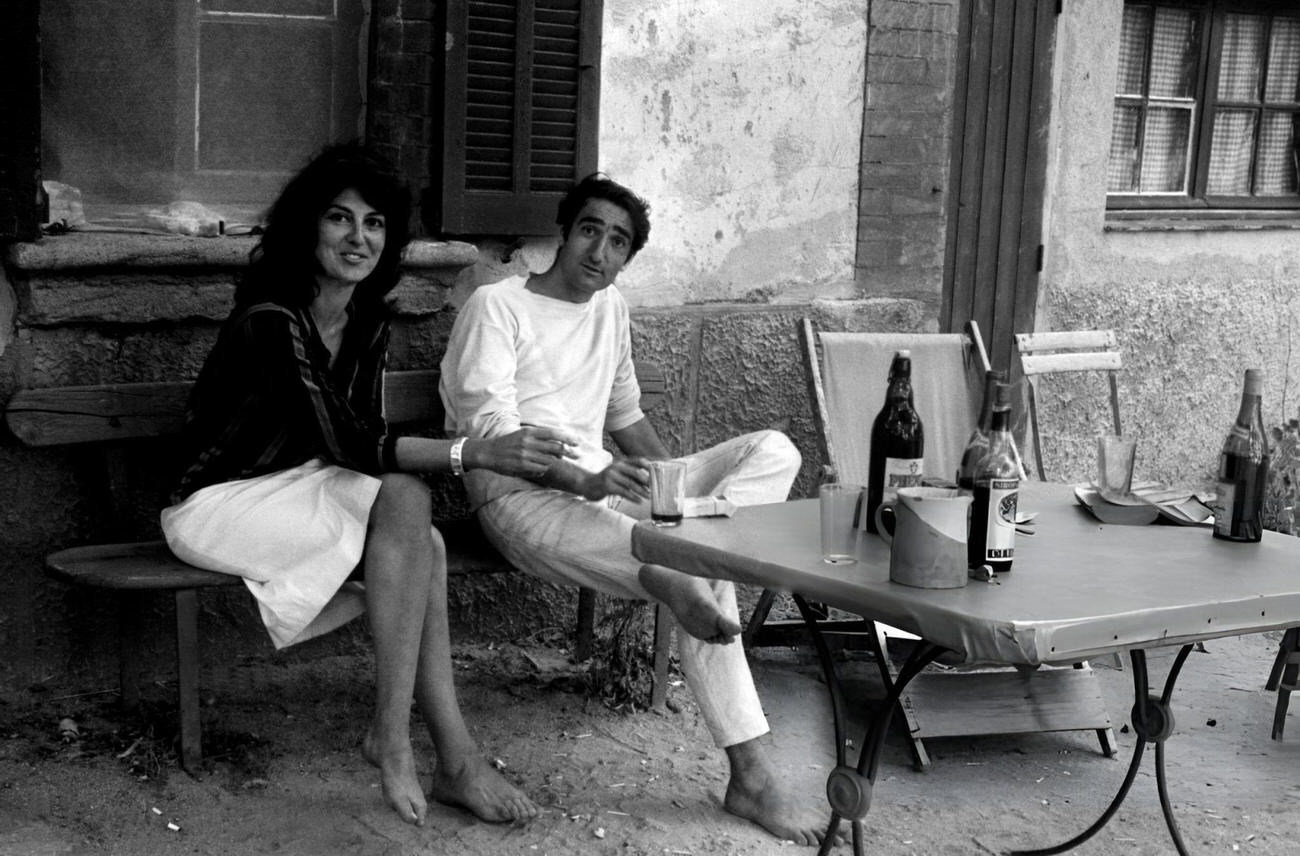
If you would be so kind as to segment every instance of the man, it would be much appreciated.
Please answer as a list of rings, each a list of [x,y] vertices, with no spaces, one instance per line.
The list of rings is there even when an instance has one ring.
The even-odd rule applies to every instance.
[[[681,665],[716,744],[724,749],[731,769],[724,807],[781,837],[805,844],[818,844],[824,824],[813,812],[794,806],[758,740],[768,729],[742,647],[736,641],[741,627],[732,583],[695,578],[661,566],[643,565],[630,552],[633,523],[649,516],[647,461],[672,457],[639,407],[640,394],[631,357],[629,311],[613,280],[644,245],[649,233],[648,205],[631,191],[598,173],[579,182],[560,203],[557,219],[563,238],[553,264],[544,272],[477,288],[457,317],[442,365],[441,387],[450,435],[489,438],[530,424],[561,429],[581,439],[569,457],[527,479],[477,470],[464,473],[468,493],[487,536],[514,565],[550,581],[582,585],[619,597],[657,600],[669,606],[687,636],[679,642]],[[688,456],[687,495],[724,495],[738,505],[785,501],[800,464],[800,454],[782,433],[762,430]],[[606,430],[626,457],[615,459],[601,444]]]

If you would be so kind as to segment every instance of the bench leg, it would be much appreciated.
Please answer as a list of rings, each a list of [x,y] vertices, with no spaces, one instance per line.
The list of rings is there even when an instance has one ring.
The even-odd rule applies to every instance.
[[[140,657],[141,629],[139,595],[134,592],[115,592],[117,603],[119,658],[119,687],[121,708],[126,711],[132,711],[138,708],[140,700],[139,678],[140,674]]]
[[[577,631],[574,652],[574,657],[577,662],[584,662],[591,657],[594,634],[596,592],[592,589],[580,586],[579,591],[577,622]]]
[[[655,614],[652,687],[650,704],[652,709],[662,709],[665,705],[669,672],[671,637],[674,620],[669,608],[665,604],[655,603]]]
[[[201,758],[201,734],[199,684],[199,659],[197,623],[198,615],[197,589],[182,589],[175,593],[178,688],[178,701],[180,721],[180,755],[182,767],[188,772],[193,773],[197,771]]]

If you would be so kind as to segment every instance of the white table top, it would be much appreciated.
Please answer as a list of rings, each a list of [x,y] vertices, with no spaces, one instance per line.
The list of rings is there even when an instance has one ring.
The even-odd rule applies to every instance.
[[[968,661],[1029,664],[1074,662],[1118,650],[1153,647],[1300,625],[1300,538],[1266,532],[1260,543],[1234,543],[1214,539],[1206,528],[1154,524],[1143,526],[1102,525],[1075,501],[1070,487],[1030,482],[1023,485],[1019,510],[1038,513],[1033,536],[1018,536],[1013,570],[993,583],[973,581],[963,588],[944,590],[918,589],[889,581],[887,544],[874,535],[862,534],[856,565],[833,566],[820,561],[818,501],[805,500],[739,509],[734,517],[689,519],[676,528],[657,528],[645,520],[633,530],[633,552],[638,558],[700,576],[721,578],[801,595],[906,630],[964,655]]]

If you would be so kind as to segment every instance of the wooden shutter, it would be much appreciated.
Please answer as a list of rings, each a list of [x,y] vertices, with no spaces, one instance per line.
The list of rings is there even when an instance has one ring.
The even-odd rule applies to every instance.
[[[447,4],[441,169],[432,171],[442,179],[430,194],[439,200],[427,210],[432,232],[455,235],[552,235],[557,202],[571,183],[596,169],[602,0],[520,0],[516,2],[461,0]]]
[[[38,237],[40,223],[45,219],[44,196],[41,191],[39,166],[40,88],[37,0],[12,0],[5,7],[5,22],[0,27],[0,103],[4,118],[0,122],[0,240],[30,240]]]

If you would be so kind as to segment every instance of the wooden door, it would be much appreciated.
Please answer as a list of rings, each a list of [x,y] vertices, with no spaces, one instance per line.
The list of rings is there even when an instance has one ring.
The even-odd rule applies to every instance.
[[[1046,169],[1053,45],[1059,0],[974,0],[961,4],[953,126],[952,158],[941,327],[958,332],[969,319],[979,323],[994,368],[1013,369],[1013,334],[1032,331],[1041,261],[1042,209]]]

